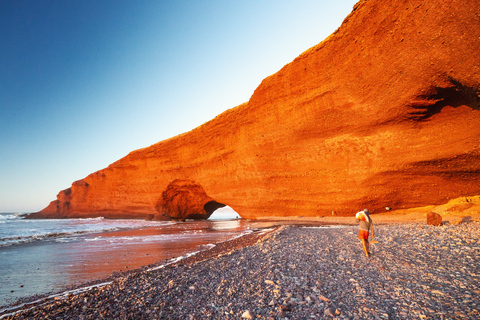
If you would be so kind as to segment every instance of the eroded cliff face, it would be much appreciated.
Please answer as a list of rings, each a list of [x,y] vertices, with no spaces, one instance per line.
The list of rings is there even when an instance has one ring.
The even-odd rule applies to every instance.
[[[367,206],[373,213],[386,207],[402,208],[445,203],[449,198],[480,194],[480,7],[477,0],[444,0],[422,1],[369,0],[359,2],[338,30],[323,42],[305,52],[278,72],[264,80],[248,102],[225,112],[209,122],[187,133],[133,152],[122,159],[74,184],[58,194],[57,199],[34,217],[72,217],[76,216],[143,217],[165,213],[156,210],[156,205],[169,185],[176,180],[190,180],[202,187],[206,194],[203,205],[210,201],[231,206],[244,218],[260,218],[264,216],[302,216],[351,215]]]

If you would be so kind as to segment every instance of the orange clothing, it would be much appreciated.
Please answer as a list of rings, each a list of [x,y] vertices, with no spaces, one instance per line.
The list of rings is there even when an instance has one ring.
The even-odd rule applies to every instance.
[[[359,230],[359,234],[358,238],[361,240],[368,240],[369,234],[369,232],[364,230]]]

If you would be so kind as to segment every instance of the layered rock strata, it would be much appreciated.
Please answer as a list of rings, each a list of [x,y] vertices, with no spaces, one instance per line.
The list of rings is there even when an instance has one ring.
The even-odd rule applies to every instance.
[[[200,201],[204,205],[211,201],[232,206],[242,217],[351,215],[366,206],[374,213],[388,206],[394,209],[445,203],[451,198],[480,194],[480,7],[477,0],[443,0],[423,1],[370,0],[358,2],[338,30],[318,45],[306,51],[275,74],[266,78],[255,91],[249,101],[225,112],[203,125],[189,132],[133,152],[108,167],[74,183],[71,188],[60,192],[57,199],[34,217],[71,217],[75,216],[142,217],[161,214],[164,206],[156,206],[169,184],[176,180],[190,180],[204,188],[207,198]]]

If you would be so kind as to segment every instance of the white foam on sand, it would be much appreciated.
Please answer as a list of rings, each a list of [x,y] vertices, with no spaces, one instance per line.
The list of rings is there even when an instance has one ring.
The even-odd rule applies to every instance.
[[[304,226],[300,228],[313,229],[323,229],[340,228],[346,228],[351,227],[353,226],[341,225],[330,225],[326,226]]]
[[[186,255],[173,258],[166,263],[152,268],[145,270],[148,271],[154,271],[160,269],[161,269],[167,266],[175,263],[185,259],[189,257],[193,256],[203,251],[208,250],[214,247],[216,245],[214,245],[208,249],[196,251],[189,253],[186,254]]]
[[[9,312],[1,315],[0,319],[14,315],[21,311],[27,311],[46,304],[52,300],[64,300],[72,295],[76,295],[96,288],[102,287],[113,282],[110,281],[76,289],[67,291],[60,293],[51,295],[34,301],[0,309],[0,313]],[[23,309],[24,307],[32,305],[32,307],[27,309]]]
[[[211,249],[215,247],[219,244],[230,241],[245,236],[245,235],[253,233],[253,230],[247,230],[247,231],[241,234],[223,241],[218,242],[204,245],[204,249],[202,250],[195,251],[179,257],[173,258],[166,263],[146,270],[147,271],[152,271],[156,270],[161,269],[167,266],[175,263],[195,255],[201,252],[203,252]],[[273,229],[264,229],[260,231],[260,235],[270,231],[275,229],[271,228]]]

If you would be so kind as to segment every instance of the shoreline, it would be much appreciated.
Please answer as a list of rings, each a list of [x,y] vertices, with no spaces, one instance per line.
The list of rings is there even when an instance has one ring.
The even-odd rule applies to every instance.
[[[102,279],[127,271],[168,261],[174,258],[182,257],[192,252],[208,249],[216,243],[230,239],[242,234],[251,232],[250,227],[253,223],[242,221],[217,221],[176,223],[158,226],[144,226],[118,230],[69,234],[7,246],[1,248],[1,263],[2,275],[0,283],[0,307],[15,304],[18,300],[41,296],[70,289],[88,283],[98,283]],[[31,223],[27,222],[26,227],[35,228]],[[20,230],[25,226],[20,224]]]
[[[120,270],[112,272],[109,276],[91,280],[78,285],[72,285],[65,288],[66,290],[54,291],[43,294],[37,294],[23,298],[17,299],[11,303],[4,305],[0,305],[0,319],[4,318],[6,313],[5,310],[22,310],[18,306],[30,307],[46,301],[57,300],[63,297],[71,295],[71,292],[88,292],[84,289],[100,287],[122,277],[126,277],[137,273],[160,269],[169,266],[173,267],[180,264],[190,264],[212,258],[220,254],[251,245],[260,240],[266,233],[270,232],[279,227],[277,223],[266,222],[263,228],[254,230],[253,232],[245,234],[223,241],[215,243],[213,247],[189,253],[184,256],[165,259],[146,265],[141,266],[133,269]]]
[[[288,229],[310,229],[321,226],[341,225],[356,231],[355,219],[351,217],[327,217],[317,219],[290,219],[265,219],[253,221],[258,225],[255,232],[236,238],[218,243],[213,247],[171,263],[167,261],[160,261],[154,264],[131,270],[117,272],[106,278],[91,281],[80,286],[71,287],[67,290],[77,290],[92,285],[92,289],[76,294],[66,294],[61,299],[62,293],[51,295],[51,299],[31,304],[33,300],[43,299],[50,295],[35,296],[23,299],[2,308],[0,319],[21,319],[23,313],[32,315],[33,310],[57,309],[61,306],[70,305],[73,300],[77,300],[81,297],[94,295],[112,290],[109,288],[134,278],[142,277],[152,273],[160,273],[177,269],[194,269],[199,265],[213,263],[219,259],[233,255],[253,247],[260,247],[276,238],[277,235]],[[473,226],[477,231],[480,225],[474,217],[474,222],[458,224],[462,221],[461,216],[455,216],[457,220],[446,221],[444,227],[436,227],[426,226],[423,214],[408,214],[402,215],[386,215],[376,214],[371,216],[375,224],[388,228],[403,225],[416,228],[431,228],[439,230],[446,228],[455,228],[459,226]],[[19,308],[14,306],[29,302],[31,302]],[[474,260],[478,262],[478,249]],[[35,314],[35,318],[42,318],[40,314]],[[360,253],[361,248],[356,244]],[[190,289],[182,288],[188,292]],[[274,315],[272,319],[279,318]],[[376,229],[376,233],[382,232]],[[94,287],[99,284],[103,286]]]

